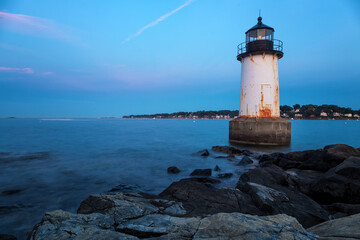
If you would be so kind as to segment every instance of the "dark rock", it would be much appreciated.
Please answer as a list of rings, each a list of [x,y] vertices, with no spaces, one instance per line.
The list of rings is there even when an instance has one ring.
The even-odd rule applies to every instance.
[[[68,239],[95,239],[99,240],[114,239],[136,239],[138,238],[115,231],[114,226],[114,219],[112,216],[96,213],[86,215],[70,213],[60,210],[45,213],[45,214],[40,223],[35,226],[28,240],[59,239],[63,240]]]
[[[315,183],[311,185],[311,192],[309,195],[316,201],[323,204],[330,204],[334,202],[341,202],[345,203],[356,204],[360,203],[360,181],[356,181],[351,178],[337,174],[336,173],[336,167],[328,171],[320,180]]]
[[[310,233],[306,232],[296,219],[283,214],[271,216],[252,216],[234,212],[235,213],[220,213],[201,219],[198,229],[193,239],[250,239],[258,240],[263,239],[282,239],[313,240],[317,239],[316,236]]]
[[[328,145],[323,149],[304,151],[285,153],[287,154],[279,153],[275,153],[268,155],[262,155],[259,162],[271,161],[273,163],[284,169],[288,169],[295,168],[305,170],[313,170],[318,171],[325,172],[343,162],[347,158],[351,156],[360,156],[360,151],[350,146],[344,144]]]
[[[234,175],[231,173],[221,173],[223,174],[218,174],[217,177],[220,178],[230,178]]]
[[[77,213],[85,214],[96,213],[105,213],[110,209],[114,207],[115,207],[115,203],[111,199],[102,197],[97,195],[90,195],[88,198],[81,202],[80,206],[77,211]]]
[[[290,189],[282,186],[277,186],[273,188],[268,187],[255,183],[249,182],[244,183],[239,183],[238,188],[243,192],[248,193],[255,204],[262,212],[262,215],[286,214],[294,217],[305,227],[310,227],[325,221],[329,220],[329,215],[325,209],[324,209],[317,203],[305,195],[295,190]]]
[[[148,197],[148,195],[142,195],[134,193],[117,193],[115,194],[100,194],[92,195],[82,202],[77,212],[79,214],[87,214],[100,213],[110,217],[118,224],[130,219],[138,218],[150,214],[167,214],[173,216],[181,216],[187,214],[181,203],[168,200],[153,196]]]
[[[344,239],[360,239],[360,229],[359,225],[360,219],[360,214],[350,216],[341,218],[325,222],[307,229],[310,232],[320,236],[320,239],[337,240]]]
[[[175,166],[171,166],[173,167],[169,167],[167,170],[168,173],[172,174],[176,174],[180,172],[180,170]]]
[[[241,150],[237,148],[229,146],[213,146],[212,149],[213,151],[222,152],[231,155],[247,155],[247,156],[251,155],[251,152],[247,150]]]
[[[247,156],[245,156],[235,165],[240,166],[242,166],[251,164],[253,163],[253,159],[252,161],[251,158]]]
[[[311,197],[313,191],[312,188],[313,184],[314,184],[320,180],[324,175],[324,173],[318,171],[306,170],[292,169],[290,169],[285,172],[288,174],[287,179],[288,186],[289,186],[298,190],[306,195]]]
[[[23,191],[23,189],[16,189],[14,190],[6,190],[2,192],[2,195],[8,196],[6,195],[11,195],[19,193]]]
[[[277,159],[281,156],[282,156],[286,155],[284,153],[276,152],[274,153],[268,154],[264,154],[259,156],[259,163],[270,161],[276,164],[276,159]]]
[[[17,238],[11,235],[5,234],[0,234],[0,240],[17,240]]]
[[[214,179],[204,178],[192,178],[188,179],[183,179],[173,183],[158,196],[170,200],[180,201],[187,212],[187,215],[192,216],[205,216],[205,215],[223,212],[238,212],[261,215],[261,211],[259,211],[252,201],[249,195],[246,194],[237,189],[231,189],[223,188],[219,189],[214,187]]]
[[[202,156],[206,157],[210,155],[209,151],[206,149],[200,151],[197,153],[201,156]]]
[[[335,168],[335,173],[346,177],[352,179],[356,180],[360,180],[360,157],[349,157],[340,164]]]
[[[260,165],[260,166],[254,169],[250,170],[242,175],[241,176],[239,182],[251,182],[260,184],[266,186],[272,187],[273,185],[277,185],[288,186],[288,175],[284,170],[270,162],[265,162],[261,164]]]
[[[226,156],[217,156],[214,158],[219,159],[226,158],[224,159],[234,160],[235,159],[235,155],[231,154],[230,154]]]
[[[323,209],[324,207],[331,215],[332,213],[332,217],[336,218],[343,217],[360,213],[360,204],[353,204],[337,203],[333,203],[329,205],[323,205]]]
[[[108,191],[109,193],[116,192],[134,192],[139,189],[139,187],[135,185],[129,184],[120,184]]]
[[[192,176],[211,176],[212,174],[212,170],[210,169],[196,169],[189,175]]]
[[[214,171],[220,171],[221,170],[219,166],[217,164],[214,169]]]
[[[167,215],[153,214],[134,219],[132,219],[125,222],[116,227],[116,231],[142,238],[157,238],[163,236],[167,239],[191,239],[195,234],[201,219],[192,217],[188,218],[182,218],[169,216]]]
[[[59,210],[46,213],[40,223],[36,225],[30,235],[29,240],[58,239],[97,239],[101,240],[110,239],[141,239],[145,238],[154,239],[197,239],[201,240],[210,239],[287,239],[310,240],[317,239],[317,236],[304,230],[304,229],[295,218],[283,214],[271,216],[253,216],[234,212],[232,213],[220,213],[202,218],[196,217],[176,217],[163,214],[149,214],[136,218],[128,219],[118,224],[115,223],[111,216],[95,213],[86,215],[69,213]]]
[[[335,165],[337,165],[346,159],[351,156],[359,156],[360,158],[360,152],[359,150],[347,145],[343,144],[337,144],[333,145],[329,145],[324,147],[324,151],[326,151],[326,157],[329,162],[335,162]]]

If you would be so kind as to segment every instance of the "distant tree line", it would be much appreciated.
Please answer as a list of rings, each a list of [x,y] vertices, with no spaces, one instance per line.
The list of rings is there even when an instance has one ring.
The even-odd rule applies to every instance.
[[[234,117],[239,115],[239,111],[237,110],[232,110],[234,111],[228,110],[220,110],[218,111],[206,111],[186,112],[165,113],[164,113],[137,115],[122,116],[124,117],[122,118],[217,118],[215,117],[222,118],[234,118]]]
[[[281,115],[282,117],[291,118],[333,118],[359,118],[360,110],[354,110],[350,108],[340,107],[336,105],[330,105],[324,104],[319,106],[311,104],[305,105],[296,104],[292,106],[284,105],[280,107]]]
[[[340,107],[336,105],[327,105],[325,104],[320,106],[311,104],[305,105],[296,104],[291,107],[287,105],[280,106],[280,113],[281,117],[285,118],[304,119],[324,119],[331,118],[340,119],[359,118],[360,110],[353,110],[349,108]],[[123,116],[123,118],[163,118],[167,119],[174,118],[186,118],[195,119],[199,118],[220,119],[228,119],[236,117],[240,114],[238,110],[221,110],[219,111],[206,111],[186,112],[164,113],[151,114],[135,115]]]

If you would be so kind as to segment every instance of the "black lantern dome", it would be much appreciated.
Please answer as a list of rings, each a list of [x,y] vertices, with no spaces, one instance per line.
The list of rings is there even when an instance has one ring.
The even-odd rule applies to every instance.
[[[274,54],[280,59],[283,55],[283,45],[282,41],[274,39],[274,28],[273,28],[262,23],[262,17],[258,17],[258,23],[247,31],[246,32],[246,42],[242,43],[238,46],[238,53],[237,58],[240,62],[245,56],[254,55],[267,53]]]

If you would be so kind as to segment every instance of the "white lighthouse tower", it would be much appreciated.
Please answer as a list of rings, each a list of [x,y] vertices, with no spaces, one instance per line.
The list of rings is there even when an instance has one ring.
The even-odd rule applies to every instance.
[[[240,104],[239,117],[230,121],[229,132],[229,140],[233,142],[248,144],[269,145],[286,145],[290,144],[291,136],[291,123],[284,119],[280,118],[279,95],[278,60],[283,57],[283,45],[282,41],[274,39],[274,29],[262,23],[262,18],[260,16],[257,24],[246,32],[246,41],[238,46],[238,52],[237,59],[242,63]]]

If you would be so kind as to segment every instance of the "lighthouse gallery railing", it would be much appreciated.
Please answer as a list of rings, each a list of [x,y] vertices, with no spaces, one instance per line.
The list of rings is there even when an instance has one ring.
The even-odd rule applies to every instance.
[[[271,41],[273,42],[272,46],[272,49],[265,49],[267,50],[271,50],[283,52],[283,42],[280,40],[275,39]],[[252,43],[250,42],[244,42],[240,44],[239,44],[237,48],[237,51],[238,55],[242,54],[247,52],[248,50],[247,44]],[[258,41],[270,41],[268,40],[255,40]]]

